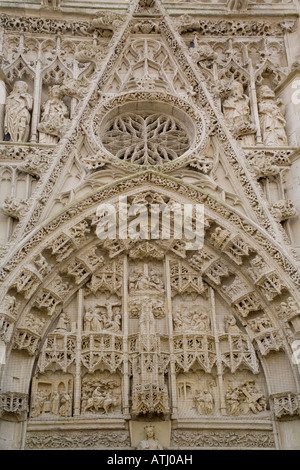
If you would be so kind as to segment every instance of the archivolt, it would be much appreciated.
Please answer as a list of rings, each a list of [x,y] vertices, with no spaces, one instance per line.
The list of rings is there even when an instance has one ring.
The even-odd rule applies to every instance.
[[[65,209],[62,213],[47,222],[33,234],[31,240],[26,239],[20,253],[26,255],[16,268],[12,270],[6,281],[5,295],[3,301],[6,306],[5,319],[7,350],[8,355],[2,382],[4,391],[12,387],[11,370],[16,361],[22,360],[28,373],[23,379],[19,392],[27,393],[34,359],[39,353],[48,332],[52,328],[61,312],[78,290],[86,284],[101,265],[101,257],[104,252],[112,261],[125,253],[129,256],[159,258],[168,253],[183,262],[220,296],[244,326],[263,362],[275,351],[284,351],[291,361],[290,342],[298,309],[293,298],[296,291],[295,286],[288,275],[279,264],[284,257],[266,234],[248,219],[209,195],[153,172],[146,172],[141,175],[128,178],[93,192]],[[100,202],[117,203],[120,195],[127,196],[129,201],[139,195],[140,199],[144,194],[152,197],[152,202],[158,201],[186,203],[196,202],[204,203],[206,211],[206,224],[204,248],[196,252],[186,252],[185,241],[169,240],[163,243],[154,241],[126,241],[110,240],[105,244],[94,235],[97,222],[96,211]],[[248,319],[253,315],[269,322],[269,327],[264,331],[250,333]],[[28,314],[40,311],[43,321],[39,326],[37,317],[36,330],[24,327]],[[274,362],[269,361],[268,372],[273,387]],[[290,384],[295,373],[294,366],[290,364]],[[262,236],[267,242],[267,250],[263,249],[261,244]],[[25,352],[27,359],[18,355],[20,351]],[[269,252],[281,255],[272,257]]]

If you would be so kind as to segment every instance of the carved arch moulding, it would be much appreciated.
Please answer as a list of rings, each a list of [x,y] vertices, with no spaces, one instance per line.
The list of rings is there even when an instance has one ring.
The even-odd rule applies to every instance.
[[[258,228],[209,196],[152,172],[147,172],[97,192],[67,209],[48,223],[30,239],[30,246],[25,250],[22,268],[12,269],[3,300],[1,337],[7,345],[7,365],[21,359],[31,373],[21,379],[22,386],[16,391],[11,377],[4,375],[3,419],[18,416],[21,421],[28,411],[32,431],[28,435],[28,447],[34,446],[33,429],[46,417],[48,421],[77,419],[81,415],[91,420],[108,417],[117,423],[130,417],[186,420],[210,416],[229,417],[233,421],[243,419],[257,432],[253,419],[261,419],[268,435],[274,414],[278,420],[298,416],[296,372],[291,361],[291,345],[297,335],[299,309],[293,284],[278,262],[259,243]],[[117,207],[120,194],[132,203],[175,205],[198,201],[205,205],[205,232],[203,249],[188,251],[185,241],[172,238],[164,240],[99,240],[95,232],[98,224],[97,208],[101,202],[109,202]],[[288,379],[280,388],[273,376],[279,360]],[[13,392],[21,397],[19,415],[10,410],[7,399],[13,400]],[[272,448],[275,444],[270,437],[268,446]]]

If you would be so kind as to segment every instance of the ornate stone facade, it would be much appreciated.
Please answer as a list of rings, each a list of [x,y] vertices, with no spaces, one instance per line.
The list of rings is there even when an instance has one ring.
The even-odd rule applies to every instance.
[[[71,7],[70,2],[33,0],[19,16],[18,1],[0,2],[0,52],[1,56],[0,149],[0,449],[300,449],[299,394],[300,380],[299,161],[300,135],[299,0],[201,2],[125,0],[112,5],[82,1]],[[205,208],[201,228],[198,224],[197,207]],[[190,242],[201,229],[201,245]]]

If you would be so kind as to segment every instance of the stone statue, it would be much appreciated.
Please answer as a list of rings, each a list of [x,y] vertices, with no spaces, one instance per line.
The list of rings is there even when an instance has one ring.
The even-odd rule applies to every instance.
[[[241,332],[237,324],[235,317],[231,314],[225,317],[226,332],[231,333],[240,334]]]
[[[98,313],[95,309],[96,308],[90,307],[87,311],[85,315],[84,322],[84,331],[89,332],[99,332],[103,330],[103,323]]]
[[[227,9],[230,11],[242,11],[247,10],[248,4],[248,0],[228,0],[227,5]]]
[[[60,396],[58,392],[56,391],[54,391],[51,396],[51,412],[52,414],[57,415],[59,414],[60,400]]]
[[[275,99],[275,93],[266,84],[260,87],[258,94],[259,101],[258,108],[263,140],[264,144],[268,146],[288,145],[287,136],[286,137],[285,126],[286,122],[280,108],[281,101]]]
[[[204,390],[202,391],[198,391],[196,396],[194,398],[196,409],[199,415],[205,415],[213,413],[214,400],[212,395],[211,394],[208,390]]]
[[[59,415],[62,416],[67,417],[71,416],[72,412],[72,399],[69,393],[67,392],[63,394],[61,398],[61,405],[59,409]]]
[[[68,314],[65,312],[63,310],[59,318],[56,328],[56,330],[60,330],[67,331],[69,324],[70,321],[69,318]]]
[[[28,86],[26,82],[18,81],[14,85],[13,90],[6,100],[6,109],[4,123],[4,129],[5,139],[17,142],[27,142],[28,140],[30,128],[31,111],[33,106],[33,98],[28,92]]]
[[[69,111],[66,105],[63,101],[63,93],[59,85],[55,85],[49,88],[49,100],[45,103],[40,124],[38,125],[38,129],[40,133],[39,138],[40,143],[51,144],[56,143],[61,136],[66,132],[71,122],[69,118]]]
[[[250,112],[250,101],[248,96],[244,93],[244,89],[241,83],[237,81],[233,81],[231,85],[231,93],[229,97],[223,101],[223,112],[226,119],[233,125],[236,137],[239,137],[239,139],[243,145],[254,145],[254,134],[256,130],[255,126],[251,123]]]
[[[145,428],[146,435],[146,439],[142,440],[138,445],[137,450],[163,450],[163,448],[159,441],[155,439],[155,429],[153,425],[147,425]]]

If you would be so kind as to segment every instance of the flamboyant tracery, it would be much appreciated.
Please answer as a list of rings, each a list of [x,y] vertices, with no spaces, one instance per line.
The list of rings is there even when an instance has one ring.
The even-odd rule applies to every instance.
[[[4,448],[52,449],[69,448],[153,448],[288,448],[289,427],[299,423],[299,373],[294,349],[299,335],[299,272],[293,244],[292,220],[297,218],[297,209],[287,195],[286,179],[297,156],[297,136],[290,131],[289,117],[277,92],[290,81],[291,64],[287,38],[294,38],[295,20],[267,16],[262,23],[247,13],[248,2],[219,4],[230,18],[206,16],[208,7],[185,16],[161,2],[139,0],[114,11],[98,12],[80,19],[46,17],[47,8],[64,9],[63,2],[42,6],[45,18],[26,15],[21,20],[6,12],[1,18],[3,59],[2,66],[8,98],[0,120],[3,141],[0,146],[1,212],[1,279],[0,336],[6,360],[1,369],[1,440]],[[195,234],[197,205],[204,207],[203,245],[190,245],[186,231],[177,237],[181,207],[192,205],[191,230]],[[99,229],[105,225],[101,205],[113,209],[118,229],[100,238]],[[158,216],[154,230],[150,215]],[[293,4],[283,5],[295,15]],[[170,226],[166,235],[166,212]],[[244,11],[243,20],[235,14]]]

